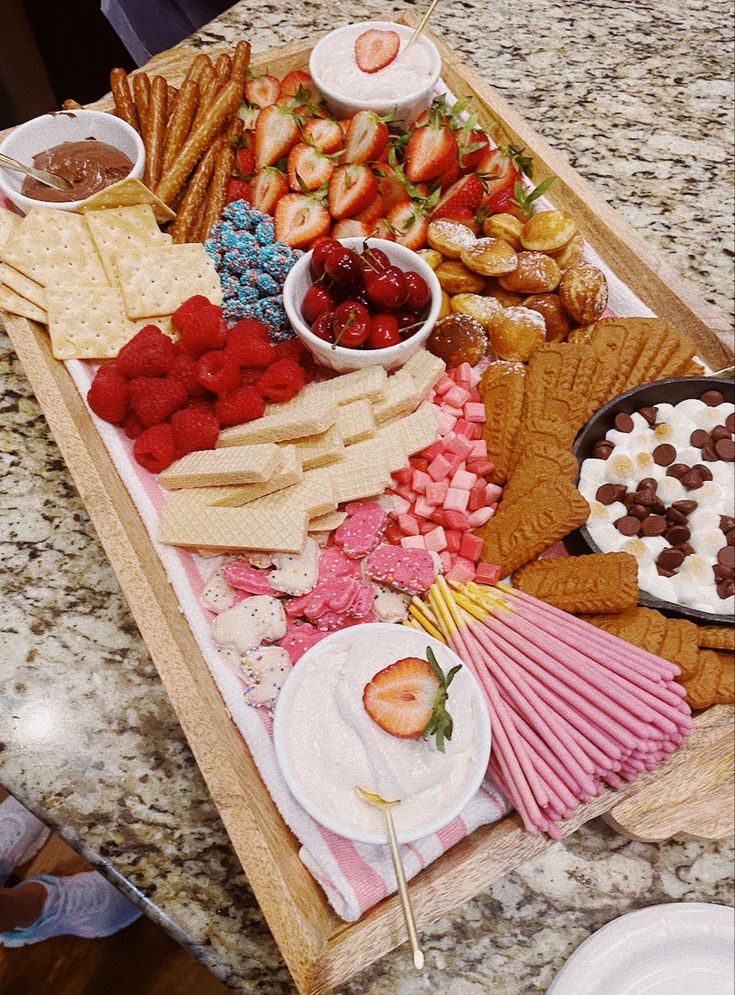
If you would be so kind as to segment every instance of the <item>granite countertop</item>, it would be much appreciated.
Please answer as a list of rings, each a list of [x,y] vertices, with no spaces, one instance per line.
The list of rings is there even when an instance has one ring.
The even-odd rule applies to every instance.
[[[295,990],[233,852],[122,594],[5,334],[0,337],[2,395],[0,533],[5,568],[0,579],[3,650],[0,654],[0,781],[120,886],[235,990],[283,995]],[[503,0],[446,0],[441,17],[441,36],[489,81],[709,300],[732,315],[732,87],[723,53],[729,51],[729,4],[716,0],[680,5],[667,0],[530,0],[522,6]],[[628,842],[597,820],[423,932],[429,967],[420,980],[411,972],[405,947],[390,954],[343,988],[343,995],[406,995],[428,991],[452,995],[542,993],[571,951],[596,928],[630,909],[667,901],[732,902],[730,845],[673,841],[659,846]],[[294,40],[354,19],[385,14],[377,0],[305,0],[284,12],[273,3],[240,4],[196,35],[197,46],[248,36],[256,50]]]

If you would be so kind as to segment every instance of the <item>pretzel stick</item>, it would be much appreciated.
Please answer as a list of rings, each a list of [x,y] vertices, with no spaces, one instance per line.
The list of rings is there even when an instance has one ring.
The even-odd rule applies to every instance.
[[[183,83],[188,81],[195,82],[199,81],[202,73],[207,66],[211,67],[211,62],[208,56],[201,52],[193,61],[190,65]]]
[[[84,105],[72,98],[67,98],[62,104],[62,110],[77,110],[84,109]]]
[[[206,192],[214,167],[216,158],[220,151],[221,138],[212,145],[206,154],[199,162],[192,176],[178,210],[176,219],[169,229],[174,243],[182,243],[187,241],[190,231],[199,219],[199,215],[205,203]]]
[[[233,54],[230,79],[239,84],[241,91],[244,87],[247,67],[249,66],[251,49],[249,42],[242,40],[237,43]]]
[[[145,144],[148,125],[149,102],[150,92],[150,81],[148,76],[144,73],[139,73],[133,76],[133,96],[135,103],[139,125],[138,129]]]
[[[220,83],[226,82],[231,76],[231,65],[232,61],[230,56],[226,53],[221,53],[217,59],[215,65],[215,73]]]
[[[198,241],[205,241],[213,225],[218,221],[227,198],[228,188],[235,161],[235,153],[234,142],[243,131],[243,122],[238,117],[228,129],[223,141],[223,146],[219,152],[208,191],[208,202],[198,232]]]
[[[177,88],[170,84],[167,84],[166,116],[167,125],[169,123],[178,92]]]
[[[138,117],[135,103],[132,96],[128,77],[124,69],[118,67],[112,69],[110,73],[110,80],[112,95],[114,99],[116,115],[138,131]]]
[[[185,80],[175,99],[173,110],[168,123],[162,163],[162,176],[167,173],[190,131],[195,116],[199,98],[199,91],[198,84],[191,80]]]
[[[144,141],[146,148],[146,159],[144,175],[144,182],[149,188],[154,189],[161,175],[161,171],[166,121],[167,83],[163,76],[155,76],[152,81],[150,90],[148,124],[147,131]]]
[[[242,99],[240,88],[233,81],[228,81],[223,87],[212,104],[207,109],[200,122],[195,125],[183,146],[171,169],[162,179],[156,191],[165,202],[170,203],[184,184],[200,156],[209,146],[215,136],[237,111]]]

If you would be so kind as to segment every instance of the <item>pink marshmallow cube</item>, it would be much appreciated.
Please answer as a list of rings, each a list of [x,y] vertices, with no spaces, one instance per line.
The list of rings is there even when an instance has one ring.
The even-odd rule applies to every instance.
[[[471,453],[473,444],[465,438],[459,435],[455,435],[455,437],[448,441],[445,440],[446,444],[445,448],[449,451],[458,454],[462,460],[466,459]]]
[[[444,511],[451,511],[464,512],[467,508],[470,493],[466,490],[450,487],[444,502]]]
[[[450,553],[446,551],[444,551],[439,554],[443,569],[445,573],[451,569],[453,563],[453,559]]]
[[[412,471],[410,467],[393,472],[393,479],[397,485],[410,484],[412,479]]]
[[[453,430],[458,417],[446,410],[442,410],[438,418],[438,433],[440,437],[443,437]]]
[[[462,558],[457,558],[454,562],[451,568],[446,574],[447,579],[455,580],[460,583],[466,583],[473,579],[475,575],[475,569],[473,564]]]
[[[479,476],[484,476],[493,471],[495,467],[488,459],[467,460],[467,469],[475,473]]]
[[[401,515],[407,512],[411,506],[410,501],[398,494],[391,494],[393,509],[392,507],[393,513],[397,516]]]
[[[495,513],[494,509],[489,507],[485,507],[472,512],[469,514],[468,519],[470,528],[477,528],[486,523]]]
[[[437,441],[430,446],[423,450],[422,455],[428,460],[432,460],[443,451],[443,446],[441,442]]]
[[[428,474],[434,481],[442,480],[448,475],[452,467],[448,459],[442,453],[438,453],[431,461],[428,467]]]
[[[454,382],[463,386],[472,386],[473,372],[471,365],[466,362],[461,364],[452,371]]]
[[[495,503],[497,503],[502,495],[502,487],[492,483],[490,483],[485,486],[485,499],[488,505]]]
[[[413,472],[412,486],[415,492],[419,494],[425,494],[427,484],[432,480],[428,473],[418,469]]]
[[[469,532],[462,534],[459,551],[460,555],[474,562],[478,560],[481,554],[484,543],[483,539]]]
[[[426,498],[429,503],[436,505],[442,505],[445,499],[449,488],[449,483],[446,479],[441,481],[431,481],[427,484],[426,491]]]
[[[450,510],[444,510],[444,526],[459,531],[466,531],[473,527],[469,520],[469,517],[464,513],[460,511]]]
[[[455,553],[459,552],[461,543],[462,533],[459,532],[453,529],[445,530],[446,540],[446,547],[449,552]]]
[[[403,484],[395,488],[395,492],[400,496],[409,502],[412,502],[415,496],[413,489],[409,486]]]
[[[500,579],[501,569],[498,565],[483,562],[477,564],[474,578],[476,582],[491,585],[495,585]]]
[[[405,535],[418,535],[420,531],[418,522],[413,514],[400,514],[397,520],[400,528]]]
[[[405,536],[401,539],[401,545],[403,548],[426,549],[425,540],[422,535],[411,535]]]
[[[482,423],[486,421],[485,409],[484,404],[480,402],[472,402],[468,401],[464,406],[464,416],[467,421]]]
[[[426,550],[439,552],[447,547],[445,531],[441,525],[433,528],[425,534]]]
[[[468,511],[475,511],[482,507],[484,507],[486,503],[485,498],[485,486],[482,481],[478,480],[476,484],[471,488],[469,497],[468,506]]]
[[[456,385],[444,395],[444,403],[461,409],[469,400],[469,393],[465,388],[458,385]]]
[[[464,417],[458,417],[457,421],[455,425],[455,432],[462,437],[467,438],[466,434],[469,428],[471,423],[467,421]]]
[[[426,535],[436,528],[436,524],[428,519],[426,520],[421,520],[419,523],[419,531],[422,536]]]
[[[431,516],[431,520],[437,524],[444,526],[445,522],[445,514],[443,508],[437,507],[433,512]]]
[[[454,381],[445,372],[441,377],[435,386],[434,391],[437,395],[442,396],[444,395],[455,386]]]
[[[471,441],[481,438],[482,434],[482,427],[479,423],[467,422],[465,430],[465,438]]]
[[[472,441],[470,454],[472,458],[480,459],[487,458],[487,442],[483,439]]]
[[[415,508],[415,514],[420,518],[430,518],[435,509],[435,506],[429,503],[423,496],[419,496],[416,501]]]
[[[474,486],[477,479],[475,474],[469,472],[461,467],[460,466],[454,474],[450,482],[450,487],[460,489],[469,490]]]
[[[483,402],[479,391],[476,387],[472,387],[469,391],[469,398],[471,402]]]

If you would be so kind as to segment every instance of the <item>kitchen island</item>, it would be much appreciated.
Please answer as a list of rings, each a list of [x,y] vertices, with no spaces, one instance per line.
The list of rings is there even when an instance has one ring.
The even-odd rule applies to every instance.
[[[10,345],[3,335],[0,359],[3,381],[2,608],[3,650],[0,654],[0,781],[234,988],[283,995],[294,988],[235,857],[138,631]],[[438,33],[490,83],[713,303],[732,312],[731,89],[722,55],[729,44],[725,4],[711,0],[685,10],[665,1],[560,4],[535,0],[523,6],[446,3]],[[401,947],[343,988],[352,995],[400,995],[422,991],[466,995],[544,992],[566,957],[591,931],[632,908],[674,900],[732,902],[730,846],[672,841],[660,846],[627,842],[598,820],[423,932],[428,968],[421,980],[411,973],[408,952]],[[256,50],[296,40],[352,19],[382,16],[380,4],[311,2],[285,12],[274,5],[238,5],[192,39],[198,48],[247,36]]]

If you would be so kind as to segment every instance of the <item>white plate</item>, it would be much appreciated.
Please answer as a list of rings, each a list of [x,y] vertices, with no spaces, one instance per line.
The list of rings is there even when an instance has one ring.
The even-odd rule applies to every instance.
[[[734,942],[735,938],[735,910],[724,906],[702,903],[672,903],[647,908],[627,914],[607,924],[589,938],[575,951],[552,983],[547,995],[732,995],[735,990]]]

